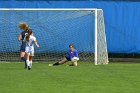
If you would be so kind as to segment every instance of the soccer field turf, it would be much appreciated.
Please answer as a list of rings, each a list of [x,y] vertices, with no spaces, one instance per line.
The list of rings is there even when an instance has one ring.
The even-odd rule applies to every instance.
[[[0,63],[0,93],[139,93],[140,91],[140,64],[138,63],[111,63],[108,65],[102,65],[96,66],[92,63],[88,63],[88,62],[83,63],[81,62],[78,67],[71,67],[64,65],[52,67],[48,67],[48,63],[33,63],[33,67],[30,71],[23,69],[23,67],[24,63]]]

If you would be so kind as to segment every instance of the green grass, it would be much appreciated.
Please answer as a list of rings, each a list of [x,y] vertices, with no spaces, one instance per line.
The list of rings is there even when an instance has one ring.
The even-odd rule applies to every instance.
[[[33,66],[32,70],[28,71],[23,69],[23,63],[0,63],[0,93],[139,93],[140,91],[140,64],[138,63],[111,63],[108,65],[102,65],[96,66],[92,64],[94,63],[90,63],[84,62],[86,63],[79,63],[79,67],[69,67],[65,65],[58,66],[52,67],[48,67],[48,63],[34,63]]]

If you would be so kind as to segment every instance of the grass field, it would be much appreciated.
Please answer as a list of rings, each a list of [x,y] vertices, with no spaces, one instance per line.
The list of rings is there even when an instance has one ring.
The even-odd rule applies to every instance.
[[[96,66],[91,63],[86,62],[84,63],[79,63],[79,67],[69,67],[65,65],[58,66],[52,67],[48,67],[48,63],[34,63],[33,66],[32,70],[29,71],[24,69],[23,68],[24,63],[18,63],[14,62],[16,63],[0,63],[0,93],[139,93],[140,91],[140,64],[138,63],[111,63],[108,65],[102,65]]]

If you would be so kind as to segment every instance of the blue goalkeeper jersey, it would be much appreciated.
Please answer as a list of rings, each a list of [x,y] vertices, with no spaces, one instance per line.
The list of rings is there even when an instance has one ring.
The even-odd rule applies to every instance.
[[[78,57],[78,52],[75,48],[73,52],[72,52],[69,50],[68,49],[67,58],[68,56],[71,61],[73,57]]]

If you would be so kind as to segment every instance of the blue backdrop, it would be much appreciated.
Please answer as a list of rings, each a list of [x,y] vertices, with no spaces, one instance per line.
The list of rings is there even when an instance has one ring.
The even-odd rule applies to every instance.
[[[104,11],[105,23],[107,39],[108,51],[111,53],[140,53],[140,38],[139,40],[140,33],[140,29],[139,25],[140,21],[140,2],[137,0],[118,0],[120,1],[113,0],[115,1],[107,0],[102,0],[96,1],[92,0],[80,1],[70,1],[72,2],[66,1],[56,1],[40,0],[42,1],[34,0],[27,0],[29,1],[23,0],[6,0],[4,1],[0,1],[0,7],[3,8],[74,8],[72,7],[79,8],[102,8]]]

